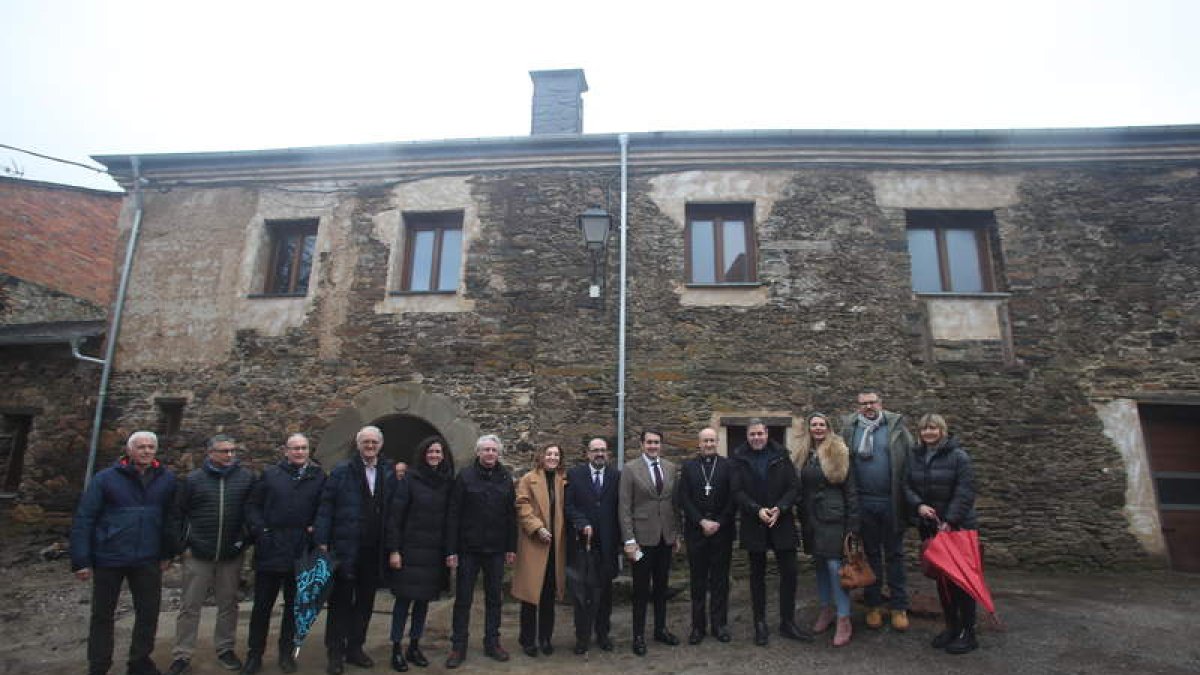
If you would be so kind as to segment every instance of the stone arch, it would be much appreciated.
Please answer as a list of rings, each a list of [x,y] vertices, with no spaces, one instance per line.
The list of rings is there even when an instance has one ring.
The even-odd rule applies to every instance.
[[[314,454],[327,470],[350,454],[353,448],[355,434],[365,425],[402,416],[420,419],[445,437],[452,450],[455,466],[460,468],[467,465],[474,456],[474,445],[480,433],[478,427],[462,407],[448,397],[430,393],[416,383],[378,385],[355,395],[351,406],[341,410],[323,434]]]

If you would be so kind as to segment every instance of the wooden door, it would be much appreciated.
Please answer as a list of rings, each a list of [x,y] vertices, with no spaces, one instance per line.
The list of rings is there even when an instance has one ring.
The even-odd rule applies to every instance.
[[[1139,410],[1158,502],[1161,523],[1172,569],[1185,572],[1200,572],[1200,406],[1141,404]]]

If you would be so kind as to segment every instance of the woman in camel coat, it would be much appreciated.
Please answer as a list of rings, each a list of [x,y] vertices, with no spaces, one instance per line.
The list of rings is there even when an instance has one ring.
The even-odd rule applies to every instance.
[[[519,641],[526,655],[537,656],[538,650],[547,655],[552,653],[551,639],[553,631],[555,602],[563,598],[565,589],[565,566],[564,507],[565,473],[562,466],[562,451],[558,445],[548,445],[538,453],[534,468],[519,480],[516,491],[516,508],[519,531],[516,560],[512,585],[512,595],[521,601]]]

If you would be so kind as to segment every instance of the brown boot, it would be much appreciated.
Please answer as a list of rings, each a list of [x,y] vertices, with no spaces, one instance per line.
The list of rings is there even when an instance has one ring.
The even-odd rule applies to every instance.
[[[884,620],[883,617],[883,607],[869,607],[865,617],[865,623],[868,628],[873,629],[878,629],[882,628]]]
[[[833,605],[823,605],[820,610],[818,615],[812,627],[813,634],[820,634],[829,629],[836,619],[836,613]]]
[[[832,642],[833,646],[838,647],[844,646],[850,642],[852,631],[852,626],[850,617],[837,617],[837,626],[835,634]]]

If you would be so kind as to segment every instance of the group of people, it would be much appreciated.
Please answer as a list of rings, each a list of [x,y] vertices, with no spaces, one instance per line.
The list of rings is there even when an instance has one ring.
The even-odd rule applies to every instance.
[[[421,647],[429,603],[447,590],[454,569],[455,595],[447,669],[466,660],[474,587],[482,572],[485,602],[483,654],[502,662],[511,658],[499,641],[504,567],[513,566],[511,594],[521,602],[519,644],[528,657],[552,654],[556,604],[570,592],[574,610],[575,654],[611,649],[612,585],[624,556],[632,576],[632,652],[646,655],[647,608],[653,605],[653,641],[679,645],[667,622],[668,579],[673,555],[686,543],[691,595],[690,643],[732,640],[728,619],[729,569],[735,538],[748,553],[754,644],[767,646],[766,591],[767,551],[773,552],[778,574],[779,635],[801,641],[834,628],[833,645],[851,641],[850,600],[838,581],[845,536],[859,533],[878,581],[865,590],[868,628],[909,629],[903,537],[912,517],[924,539],[945,528],[976,528],[971,462],[938,414],[921,417],[915,440],[899,414],[884,410],[877,390],[858,394],[858,409],[836,434],[827,415],[810,414],[793,453],[769,437],[768,426],[756,418],[746,423],[746,440],[725,457],[718,454],[718,431],[707,427],[698,434],[698,454],[680,465],[662,456],[664,435],[655,428],[640,432],[640,456],[619,469],[611,465],[606,439],[590,439],[585,462],[567,469],[563,447],[553,443],[537,450],[532,468],[517,481],[500,460],[504,444],[491,433],[476,440],[474,461],[456,472],[450,446],[438,435],[418,444],[411,465],[382,458],[383,432],[371,425],[356,434],[356,452],[327,473],[313,460],[304,434],[289,436],[282,459],[256,476],[236,460],[236,442],[225,434],[211,438],[203,465],[178,479],[156,460],[157,437],[143,430],[129,436],[124,457],[92,479],[78,508],[71,532],[72,567],[77,578],[93,581],[88,653],[89,673],[107,673],[113,658],[113,618],[122,582],[128,581],[136,613],[127,671],[132,675],[158,675],[152,659],[164,570],[183,554],[183,595],[168,674],[181,675],[190,669],[201,607],[211,590],[218,606],[213,643],[221,666],[250,675],[261,671],[271,615],[281,590],[284,599],[277,660],[282,671],[294,673],[295,560],[312,548],[326,553],[336,569],[326,615],[327,673],[338,675],[347,663],[369,669],[375,664],[363,649],[378,587],[392,589],[391,666],[396,672],[430,664]],[[975,601],[954,584],[938,584],[947,626],[932,645],[955,654],[975,649]],[[794,619],[799,541],[814,559],[820,608],[809,630]],[[244,662],[235,653],[238,583],[245,548],[254,547],[254,599]]]

